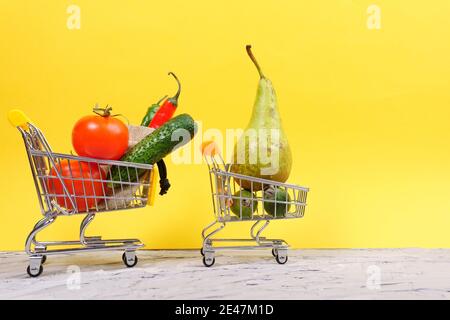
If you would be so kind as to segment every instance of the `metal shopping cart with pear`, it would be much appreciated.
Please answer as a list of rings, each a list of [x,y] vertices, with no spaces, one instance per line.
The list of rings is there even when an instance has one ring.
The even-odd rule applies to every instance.
[[[292,184],[282,183],[230,172],[231,164],[225,162],[221,155],[217,145],[213,142],[206,142],[202,152],[208,167],[215,220],[203,229],[202,234],[203,244],[200,251],[203,257],[203,263],[207,268],[215,264],[215,254],[216,250],[239,249],[244,250],[266,248],[271,249],[273,257],[280,264],[285,264],[288,259],[288,249],[289,245],[284,239],[273,239],[262,236],[262,232],[267,228],[271,221],[278,220],[288,220],[304,217],[308,188]],[[229,222],[252,222],[249,238],[216,238],[217,234],[226,227]],[[275,195],[279,192],[285,195],[280,199]],[[250,186],[247,190],[241,189],[242,185]],[[237,209],[232,210],[233,204],[237,204]],[[237,245],[225,245],[232,243],[240,243]],[[248,212],[243,212],[246,207]],[[249,243],[247,246],[242,243]]]
[[[123,250],[122,261],[128,268],[136,265],[138,261],[135,251],[145,245],[138,239],[113,239],[105,240],[98,236],[86,236],[86,229],[98,213],[141,208],[152,203],[154,198],[155,183],[153,165],[107,160],[102,160],[57,153],[53,152],[41,130],[37,127],[19,110],[11,110],[8,115],[11,124],[19,130],[23,138],[43,218],[36,223],[26,240],[25,247],[26,252],[29,256],[29,265],[26,272],[32,277],[38,277],[43,271],[43,266],[48,256],[60,254],[112,250]],[[42,241],[37,239],[38,233],[54,223],[59,216],[86,215],[81,223],[79,231],[79,239],[72,241]],[[128,177],[119,181],[108,180],[113,167],[128,171]],[[92,172],[102,170],[108,174],[95,176]],[[61,167],[63,162],[69,172],[62,172]],[[61,188],[56,192],[56,184]],[[82,174],[75,175],[75,171]],[[98,193],[98,186],[102,187]]]

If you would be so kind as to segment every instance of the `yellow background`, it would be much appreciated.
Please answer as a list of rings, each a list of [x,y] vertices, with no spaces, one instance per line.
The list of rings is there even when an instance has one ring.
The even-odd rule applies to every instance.
[[[176,86],[166,72],[173,71],[182,79],[183,89],[178,112],[187,112],[203,123],[204,128],[244,128],[249,120],[255,94],[258,77],[244,50],[245,44],[250,43],[266,74],[273,82],[277,91],[285,129],[292,147],[294,160],[290,181],[311,187],[305,219],[275,222],[268,228],[268,235],[282,236],[295,247],[450,247],[450,203],[450,4],[449,0],[421,1],[376,1],[381,9],[381,30],[368,30],[366,8],[375,1],[328,0],[324,1],[171,1],[47,1],[1,1],[0,26],[0,91],[2,155],[0,159],[0,250],[22,249],[25,238],[40,214],[24,148],[18,132],[7,124],[6,111],[19,106],[43,129],[54,150],[69,153],[71,129],[77,119],[89,112],[94,103],[111,104],[116,112],[125,114],[132,122],[138,123],[148,106],[165,94],[174,92]],[[213,219],[206,165],[175,165],[169,161],[168,167],[172,188],[166,196],[157,198],[155,206],[140,210],[100,214],[94,222],[89,234],[140,237],[151,248],[199,248],[200,230]],[[77,237],[80,217],[62,217],[42,235],[54,239]],[[73,3],[81,7],[81,30],[69,30],[66,26],[68,5]],[[231,226],[228,234],[247,233],[248,223]]]

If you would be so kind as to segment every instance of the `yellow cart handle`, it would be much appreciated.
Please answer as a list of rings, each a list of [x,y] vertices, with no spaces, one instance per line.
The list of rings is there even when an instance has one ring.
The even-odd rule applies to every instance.
[[[201,146],[201,151],[204,156],[208,156],[213,157],[216,155],[220,155],[220,150],[214,140],[209,140],[204,142],[203,142]]]
[[[8,119],[12,126],[16,127],[20,127],[25,130],[29,127],[26,125],[32,121],[26,116],[24,112],[18,109],[13,109],[8,112]]]

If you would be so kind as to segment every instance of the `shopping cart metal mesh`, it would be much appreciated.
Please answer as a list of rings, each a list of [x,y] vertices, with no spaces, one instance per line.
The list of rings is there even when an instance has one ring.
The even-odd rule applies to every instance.
[[[299,186],[291,184],[281,183],[269,180],[229,172],[230,164],[225,164],[220,156],[217,155],[213,156],[205,156],[209,169],[214,212],[218,222],[226,222],[248,220],[266,220],[279,219],[300,218],[304,216],[307,196],[309,189]],[[245,183],[251,186],[247,191],[239,187]]]
[[[271,221],[298,218],[304,217],[307,197],[309,189],[301,186],[273,181],[230,172],[231,164],[225,163],[217,146],[212,142],[205,142],[202,149],[206,161],[208,166],[215,220],[204,228],[202,232],[203,243],[201,250],[204,265],[210,268],[215,262],[215,251],[226,249],[242,249],[271,248],[275,260],[280,264],[286,263],[288,258],[287,253],[288,243],[282,239],[270,239],[262,236],[262,232],[266,229]],[[227,222],[243,222],[252,220],[253,224],[250,229],[250,238],[220,238],[214,237],[225,228]],[[257,245],[222,245],[226,243],[243,243],[253,242]],[[219,246],[214,246],[214,243],[219,243]],[[246,186],[245,190],[240,186]]]
[[[52,152],[39,129],[30,124],[29,130],[18,129],[22,132],[29,157],[31,168],[43,214],[50,211],[55,211],[62,214],[71,214],[110,211],[138,208],[146,205],[149,192],[152,167],[151,165],[108,160],[102,160],[57,153]],[[113,170],[127,173],[115,175],[119,180],[115,181],[111,180]]]
[[[33,125],[22,111],[15,109],[9,112],[8,117],[12,125],[21,132],[24,142],[43,217],[35,225],[25,241],[25,250],[29,256],[30,260],[27,270],[29,276],[36,277],[42,273],[44,264],[48,255],[94,251],[113,250],[123,250],[122,261],[128,268],[136,265],[138,260],[135,251],[145,245],[138,239],[104,239],[100,236],[87,236],[85,232],[94,219],[97,213],[101,212],[130,209],[143,207],[149,202],[149,194],[153,199],[154,185],[152,165],[108,160],[102,160],[57,153],[53,152],[40,129]],[[37,239],[37,235],[44,229],[53,224],[60,215],[70,216],[75,214],[84,214],[85,216],[80,224],[79,239],[75,240],[49,241],[42,241]]]

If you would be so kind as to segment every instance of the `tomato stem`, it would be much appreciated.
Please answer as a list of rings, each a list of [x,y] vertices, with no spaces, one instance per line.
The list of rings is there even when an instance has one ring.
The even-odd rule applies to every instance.
[[[93,109],[93,112],[98,115],[103,117],[107,117],[111,116],[112,107],[111,107],[108,105],[107,104],[105,108],[101,108],[98,104],[96,104]]]

